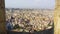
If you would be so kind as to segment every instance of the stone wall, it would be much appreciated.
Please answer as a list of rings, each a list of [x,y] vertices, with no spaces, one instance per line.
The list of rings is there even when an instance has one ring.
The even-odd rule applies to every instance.
[[[60,34],[60,0],[56,0],[56,4],[54,14],[54,26],[55,26],[54,30],[54,34]]]
[[[5,26],[5,12],[4,7],[5,9],[4,4],[4,0],[0,0],[0,34],[5,34],[6,33]]]

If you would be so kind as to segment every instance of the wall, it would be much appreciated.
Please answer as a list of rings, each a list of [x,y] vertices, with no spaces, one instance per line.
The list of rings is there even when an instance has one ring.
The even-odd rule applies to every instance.
[[[55,26],[54,30],[54,34],[60,34],[60,0],[56,0],[56,5],[54,13],[54,26]]]
[[[5,34],[6,33],[5,26],[5,12],[4,7],[5,9],[4,4],[4,0],[0,0],[0,34]]]

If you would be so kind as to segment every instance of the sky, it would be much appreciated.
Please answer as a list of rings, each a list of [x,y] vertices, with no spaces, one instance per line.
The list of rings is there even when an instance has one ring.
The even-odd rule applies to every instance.
[[[34,8],[47,9],[54,9],[55,7],[55,0],[5,0],[5,7],[8,8]]]

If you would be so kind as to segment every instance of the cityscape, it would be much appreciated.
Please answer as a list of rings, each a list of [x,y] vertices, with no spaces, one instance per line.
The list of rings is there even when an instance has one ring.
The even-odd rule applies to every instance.
[[[48,9],[25,9],[13,8],[7,8],[5,9],[6,13],[6,29],[8,30],[20,32],[30,32],[41,31],[53,28],[54,19],[53,21],[54,10]]]

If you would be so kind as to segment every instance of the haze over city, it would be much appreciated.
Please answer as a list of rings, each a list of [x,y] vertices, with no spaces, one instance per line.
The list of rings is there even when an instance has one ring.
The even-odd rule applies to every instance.
[[[54,9],[55,7],[55,0],[5,0],[5,7],[8,8],[33,8],[46,9]]]

